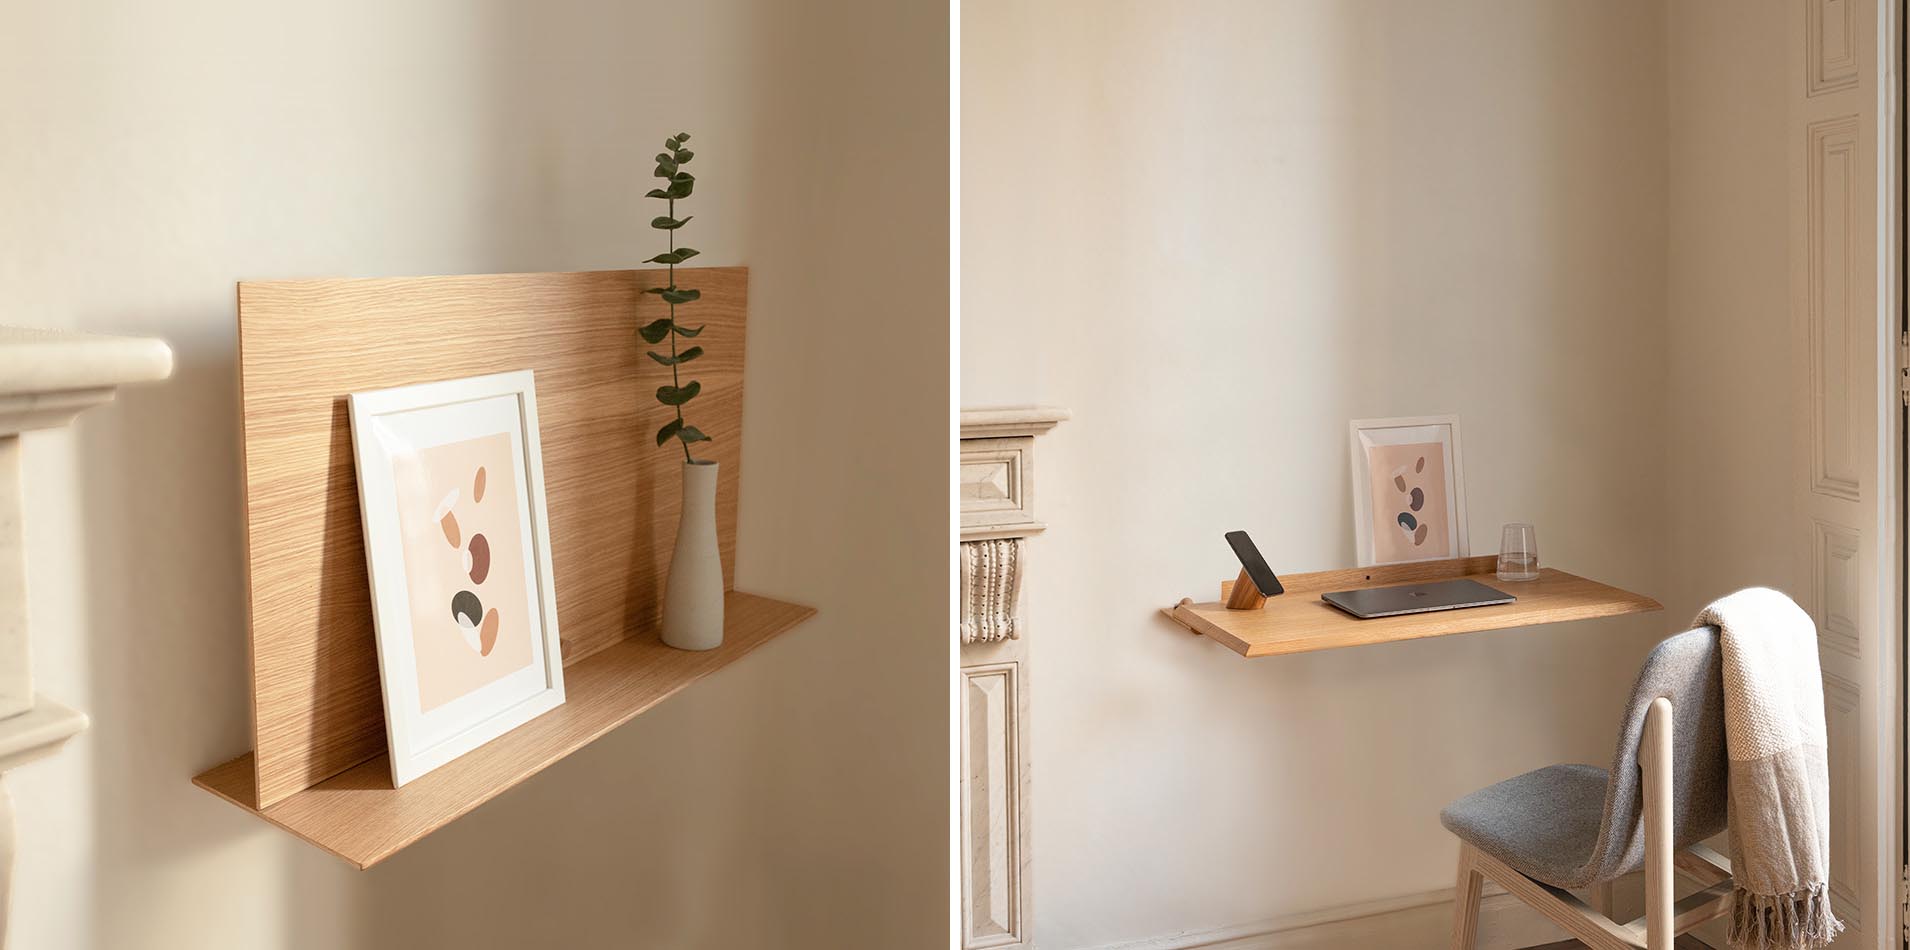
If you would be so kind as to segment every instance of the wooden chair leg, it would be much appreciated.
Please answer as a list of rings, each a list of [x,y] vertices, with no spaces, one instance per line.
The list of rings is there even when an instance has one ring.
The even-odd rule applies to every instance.
[[[1474,950],[1476,943],[1484,878],[1473,860],[1473,849],[1471,845],[1461,842],[1459,855],[1452,935],[1452,950]]]
[[[1653,701],[1646,714],[1640,761],[1644,796],[1645,870],[1646,900],[1645,935],[1647,950],[1673,950],[1675,935],[1675,914],[1673,834],[1671,813],[1673,793],[1673,710],[1669,701],[1661,697]]]

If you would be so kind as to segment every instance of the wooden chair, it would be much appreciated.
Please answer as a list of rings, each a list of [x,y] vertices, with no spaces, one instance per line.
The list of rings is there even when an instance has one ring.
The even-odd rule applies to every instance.
[[[1442,811],[1441,821],[1461,842],[1452,947],[1473,950],[1483,881],[1492,880],[1595,950],[1672,950],[1676,936],[1731,911],[1733,886],[1729,861],[1701,843],[1725,828],[1727,783],[1720,653],[1716,628],[1699,628],[1660,642],[1646,661],[1634,687],[1611,770],[1583,765],[1555,765],[1518,776],[1459,799]],[[1642,868],[1646,876],[1646,913],[1626,924],[1611,920],[1611,885],[1617,878]],[[1706,888],[1681,900],[1674,900],[1674,867],[1698,879]],[[1589,890],[1590,906],[1569,890]]]

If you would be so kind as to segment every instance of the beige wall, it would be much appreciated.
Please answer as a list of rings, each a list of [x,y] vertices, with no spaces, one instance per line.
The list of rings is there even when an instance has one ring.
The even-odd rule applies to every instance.
[[[1788,8],[1693,0],[1667,5],[1670,185],[1667,353],[1669,359],[1667,480],[1672,587],[1666,605],[1680,614],[1693,613],[1724,587],[1762,584],[1798,591],[1791,454],[1798,419],[1793,396],[1790,266],[1790,154],[1801,139],[1789,133],[1790,60]]]
[[[1452,411],[1463,418],[1472,550],[1494,552],[1503,521],[1535,521],[1545,562],[1664,596],[1667,190],[1665,11],[1659,3],[1193,2],[1164,17],[1157,5],[1130,2],[970,0],[963,5],[963,404],[1052,403],[1075,410],[1040,446],[1044,536],[1034,542],[1031,586],[1036,942],[1051,950],[1099,946],[1448,887],[1455,848],[1436,816],[1449,799],[1514,773],[1558,761],[1608,761],[1622,699],[1648,644],[1684,618],[1661,615],[1247,661],[1166,624],[1156,610],[1235,573],[1222,532],[1248,528],[1277,571],[1352,564],[1346,420]]]
[[[219,0],[48,4],[0,3],[0,321],[163,335],[178,352],[177,378],[84,418],[73,432],[30,438],[32,615],[42,689],[92,711],[95,725],[61,756],[11,777],[22,818],[15,946],[48,948],[525,946],[774,948],[931,946],[945,933],[946,722],[944,618],[946,573],[945,531],[947,50],[945,11],[883,0],[675,3],[350,2],[287,6]],[[615,268],[650,256],[648,157],[679,127],[695,133],[702,187],[691,209],[705,260],[753,266],[749,406],[739,583],[822,607],[822,617],[377,868],[361,874],[189,786],[189,776],[248,747],[237,457],[233,282],[243,278]]]
[[[1661,599],[1673,617],[1692,615],[1718,595],[1747,585],[1766,585],[1806,597],[1795,545],[1793,454],[1798,422],[1794,404],[1790,274],[1789,58],[1788,8],[1717,0],[1684,0],[1666,5],[1669,189],[1668,220],[1666,465],[1665,580]],[[1723,933],[1714,926],[1713,946],[1723,946]]]

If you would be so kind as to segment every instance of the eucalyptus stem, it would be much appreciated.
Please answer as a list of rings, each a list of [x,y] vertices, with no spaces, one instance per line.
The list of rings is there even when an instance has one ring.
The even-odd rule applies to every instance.
[[[670,337],[672,362],[671,367],[673,389],[680,389],[679,365],[677,361],[677,334],[675,330],[676,304],[672,301],[668,305],[672,330]],[[675,262],[668,264],[668,286],[673,291],[677,290],[674,275]],[[670,256],[674,257],[676,248],[674,240],[676,229],[667,229]],[[687,442],[679,440],[687,464],[694,464]],[[675,406],[677,423],[680,431],[684,421],[681,403]],[[674,198],[669,198],[668,203],[668,217],[675,221]]]
[[[703,327],[683,327],[677,320],[678,306],[700,299],[700,291],[676,286],[675,266],[699,254],[694,248],[677,246],[675,233],[692,219],[675,217],[675,200],[689,197],[694,191],[695,177],[683,169],[695,154],[684,146],[690,134],[680,132],[664,141],[665,152],[657,154],[654,176],[667,181],[667,187],[651,189],[645,196],[666,201],[667,215],[653,219],[650,226],[668,232],[667,252],[649,258],[646,263],[664,263],[668,268],[667,286],[643,291],[660,295],[668,306],[668,315],[639,328],[639,335],[650,345],[660,344],[667,335],[670,341],[668,357],[652,349],[648,355],[659,364],[671,367],[671,383],[656,390],[657,401],[674,409],[674,418],[657,431],[656,440],[659,447],[674,437],[680,443],[687,464],[697,464],[689,448],[692,442],[710,441],[710,437],[686,421],[683,407],[702,390],[698,380],[682,380],[681,366],[703,355],[703,347],[694,345],[679,350],[678,339],[699,336]]]

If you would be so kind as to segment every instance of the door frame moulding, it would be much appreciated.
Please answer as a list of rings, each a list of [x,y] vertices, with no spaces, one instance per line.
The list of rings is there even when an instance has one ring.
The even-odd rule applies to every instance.
[[[1880,360],[1882,406],[1878,416],[1881,522],[1888,533],[1880,545],[1879,585],[1882,654],[1879,681],[1884,690],[1877,703],[1879,756],[1878,779],[1878,889],[1887,933],[1895,934],[1902,945],[1910,945],[1910,923],[1905,914],[1904,869],[1910,862],[1910,842],[1906,841],[1907,776],[1906,769],[1906,659],[1910,653],[1910,603],[1907,598],[1906,570],[1910,570],[1910,506],[1906,506],[1906,469],[1910,467],[1910,440],[1906,440],[1906,405],[1910,403],[1899,383],[1910,369],[1902,342],[1910,331],[1910,320],[1905,313],[1906,241],[1905,87],[1906,23],[1904,0],[1878,0],[1877,17],[1879,216],[1878,220]]]
[[[1902,946],[1910,946],[1910,922],[1904,911],[1906,875],[1910,875],[1910,815],[1910,765],[1906,765],[1906,721],[1910,721],[1910,686],[1906,686],[1906,663],[1910,663],[1910,592],[1910,531],[1903,522],[1910,512],[1903,493],[1910,484],[1909,391],[1903,378],[1910,370],[1910,354],[1903,341],[1910,337],[1910,313],[1904,312],[1904,280],[1910,243],[1906,243],[1906,176],[1910,171],[1904,160],[1905,129],[1904,62],[1910,41],[1903,0],[1878,0],[1878,231],[1879,365],[1886,410],[1878,412],[1878,441],[1881,518],[1881,611],[1894,634],[1879,638],[1883,645],[1879,734],[1878,788],[1878,881],[1885,925]]]

